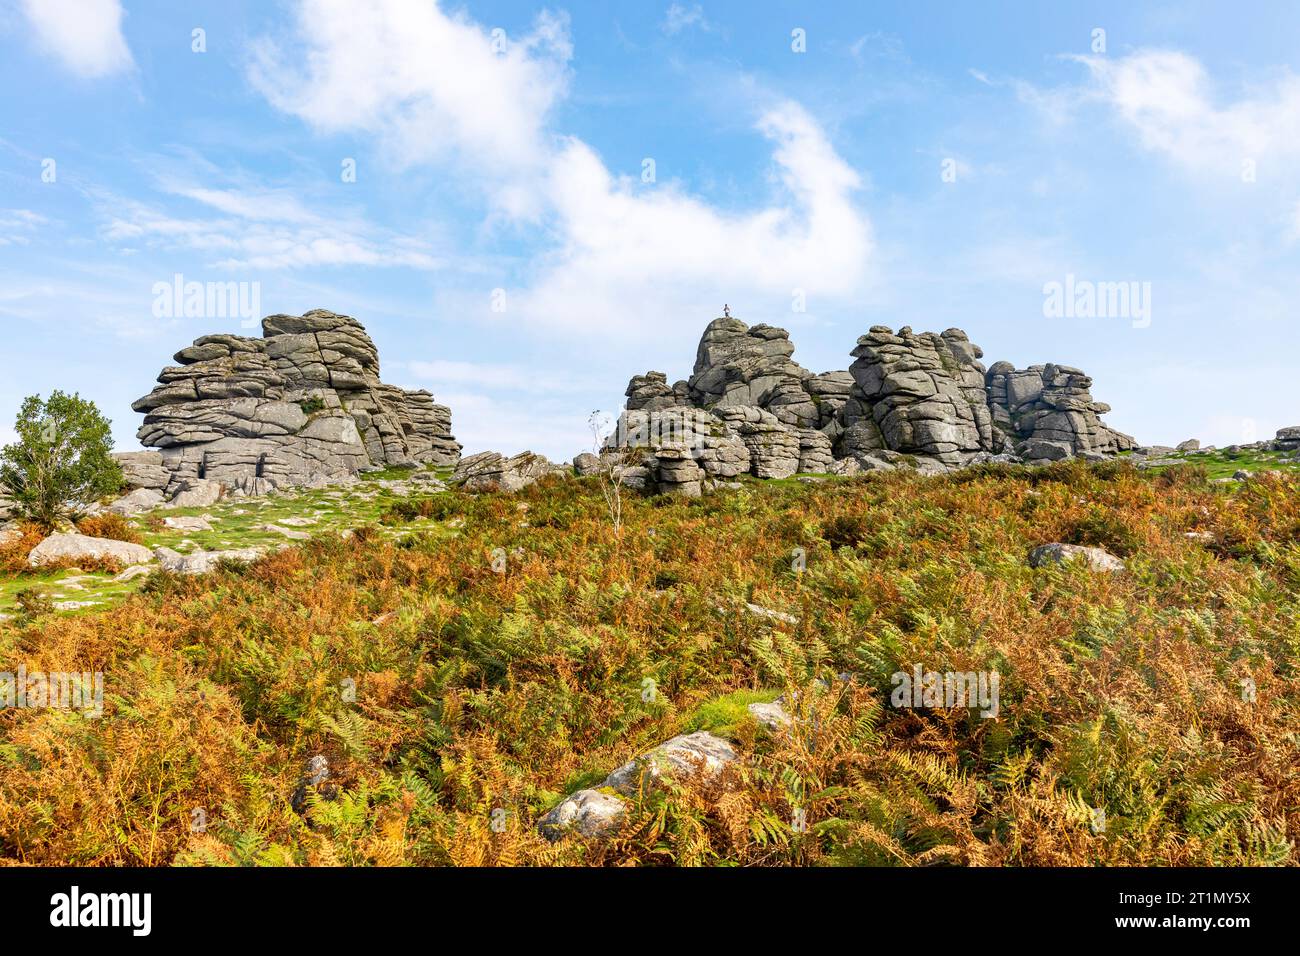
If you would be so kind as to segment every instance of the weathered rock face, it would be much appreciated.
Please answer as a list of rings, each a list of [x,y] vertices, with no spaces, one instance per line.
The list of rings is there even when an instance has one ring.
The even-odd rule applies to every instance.
[[[137,435],[141,443],[160,451],[119,456],[132,486],[152,488],[174,495],[188,483],[205,480],[252,494],[273,487],[298,486],[351,475],[366,467],[422,464],[455,465],[461,450],[450,431],[450,411],[425,391],[408,391],[381,383],[377,348],[356,319],[317,309],[301,316],[275,315],[263,319],[263,338],[219,334],[202,337],[175,355],[178,365],[164,369],[154,390],[132,406],[147,416]]]
[[[543,456],[527,451],[508,457],[494,451],[486,451],[461,459],[451,479],[468,491],[475,492],[498,490],[509,492],[518,491],[547,474],[567,472],[567,468],[553,464]]]
[[[786,330],[762,324],[749,327],[737,319],[724,316],[715,320],[707,327],[698,346],[694,372],[687,384],[691,404],[706,409],[737,406],[755,406],[770,411],[780,423],[800,427],[816,427],[820,411],[803,383],[811,374],[792,360],[794,346]]]
[[[1029,457],[1068,457],[1072,455],[1111,455],[1134,448],[1136,444],[1132,438],[1108,428],[1099,417],[1110,411],[1110,406],[1093,400],[1090,393],[1091,378],[1078,369],[1052,364],[1032,366],[1019,372],[1008,363],[999,361],[990,369],[987,377],[989,402],[996,424],[1014,440],[1031,444],[1030,451],[1044,448],[1039,443],[1054,443],[1064,454],[1025,455]]]
[[[950,329],[941,335],[930,333],[914,334],[910,328],[902,328],[897,335],[885,326],[874,326],[858,343],[852,353],[856,360],[849,370],[856,386],[849,399],[861,405],[855,423],[870,420],[878,428],[884,448],[931,457],[944,464],[956,464],[981,451],[994,452],[1002,450],[994,441],[992,418],[986,399],[983,366],[976,361],[982,354],[959,329]]]
[[[1107,427],[1100,418],[1110,407],[1091,399],[1091,380],[1078,369],[1050,364],[1019,370],[1002,361],[986,371],[980,351],[959,328],[937,334],[875,326],[857,341],[850,369],[813,374],[793,361],[793,346],[784,330],[723,317],[709,323],[699,343],[693,377],[670,387],[665,373],[652,371],[632,378],[627,390],[628,404],[607,449],[645,449],[637,480],[665,492],[693,496],[709,483],[743,474],[778,478],[800,473],[838,473],[911,467],[933,472],[984,460],[1046,462],[1072,457],[1107,457],[1136,446],[1132,439]]]
[[[121,541],[91,537],[76,533],[57,533],[46,538],[31,551],[28,557],[28,564],[34,568],[58,562],[71,562],[90,559],[117,561],[123,565],[131,565],[149,562],[154,558],[152,552],[144,546]]]

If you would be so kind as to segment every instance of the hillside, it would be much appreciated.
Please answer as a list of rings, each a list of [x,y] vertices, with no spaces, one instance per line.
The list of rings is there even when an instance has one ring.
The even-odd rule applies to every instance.
[[[0,712],[0,858],[36,864],[757,864],[1222,865],[1295,863],[1300,825],[1300,682],[1294,665],[1300,646],[1300,488],[1293,472],[1222,483],[1191,463],[1142,471],[1125,462],[1066,462],[1038,468],[982,464],[931,478],[906,470],[737,483],[693,499],[623,493],[622,531],[613,529],[600,479],[549,475],[517,492],[424,491],[374,475],[344,492],[306,491],[202,509],[215,530],[192,534],[158,528],[168,509],[133,519],[151,546],[191,538],[204,549],[288,543],[251,563],[226,562],[206,576],[151,572],[120,588],[85,568],[81,586],[105,604],[66,614],[41,609],[0,623],[0,660],[23,660],[28,670],[103,672],[103,715],[13,707]],[[664,776],[629,796],[603,784],[611,771],[676,735],[705,730],[728,744],[736,759]],[[923,671],[997,673],[1001,696],[992,718],[971,707],[896,707],[895,674]],[[622,825],[601,839],[539,832],[537,822],[569,794],[588,789],[622,803]],[[1124,561],[1123,571],[1095,572],[1082,562],[1030,567],[1030,550],[1050,542],[1098,546]],[[294,515],[312,519],[301,542],[262,527]],[[9,577],[4,587],[56,587],[64,572]]]

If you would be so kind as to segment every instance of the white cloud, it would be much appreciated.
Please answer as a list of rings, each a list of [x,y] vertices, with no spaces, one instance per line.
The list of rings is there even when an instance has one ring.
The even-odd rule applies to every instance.
[[[92,190],[91,195],[105,222],[100,233],[105,239],[120,244],[142,244],[152,248],[187,249],[210,255],[209,266],[219,269],[286,269],[321,266],[407,267],[426,270],[442,269],[445,261],[431,252],[427,243],[381,230],[355,216],[316,214],[288,194],[268,189],[216,189],[171,183],[163,187],[170,193],[194,200],[223,214],[217,217],[177,216],[150,204]]]
[[[1246,160],[1255,160],[1263,176],[1266,163],[1275,170],[1300,158],[1300,77],[1287,74],[1232,101],[1219,103],[1209,74],[1197,59],[1180,51],[1142,50],[1117,59],[1101,56],[1071,57],[1087,66],[1091,75],[1091,87],[1083,91],[1083,98],[1103,100],[1135,132],[1144,148],[1162,154],[1186,170],[1238,177]]]
[[[30,241],[31,233],[49,222],[47,218],[33,211],[24,209],[0,209],[0,246],[11,245],[27,245]]]
[[[900,38],[892,34],[876,31],[859,36],[848,48],[852,57],[857,60],[876,59],[891,61],[899,64],[910,65],[910,59],[907,55],[905,46]]]
[[[863,279],[872,248],[870,225],[852,203],[852,193],[861,186],[859,176],[837,155],[816,123],[797,104],[786,102],[762,115],[757,128],[774,144],[774,174],[781,200],[750,213],[730,214],[668,185],[642,188],[628,178],[614,177],[589,146],[573,139],[552,167],[549,200],[558,213],[563,245],[547,259],[537,279],[520,297],[524,320],[551,327],[611,334],[624,333],[659,336],[676,323],[697,326],[704,300],[717,312],[721,297],[738,304],[762,297],[790,302],[798,290],[811,299],[849,296]]]
[[[649,184],[612,174],[590,144],[550,132],[551,112],[565,90],[570,49],[565,22],[543,15],[530,36],[494,55],[490,31],[460,14],[395,2],[367,5],[325,0],[303,0],[297,19],[303,50],[260,43],[250,74],[273,104],[324,131],[370,133],[395,150],[398,162],[457,160],[461,174],[487,196],[492,210],[546,228],[538,236],[550,244],[517,289],[509,289],[512,316],[531,327],[626,338],[662,335],[672,323],[694,326],[705,308],[715,315],[725,297],[736,304],[762,296],[789,303],[799,289],[811,299],[849,296],[865,280],[873,248],[869,222],[853,201],[861,179],[836,152],[817,123],[793,101],[772,104],[758,117],[757,130],[773,144],[772,199],[748,213],[724,211],[670,183]]]
[[[321,132],[367,132],[379,135],[390,160],[396,167],[447,157],[516,177],[534,170],[549,152],[544,128],[550,110],[567,88],[567,64],[572,52],[565,15],[540,14],[531,33],[516,39],[472,23],[464,13],[445,13],[435,5],[393,0],[359,3],[348,0],[303,0],[298,6],[297,31],[308,52],[303,56],[267,39],[255,43],[249,78],[277,109],[299,116]]]
[[[674,35],[691,28],[696,28],[706,32],[712,30],[701,5],[695,4],[688,8],[682,4],[672,3],[667,9],[661,28],[665,34]]]
[[[123,11],[119,0],[23,0],[23,9],[41,47],[59,58],[67,69],[77,75],[88,78],[106,76],[129,68],[134,64],[121,29]]]

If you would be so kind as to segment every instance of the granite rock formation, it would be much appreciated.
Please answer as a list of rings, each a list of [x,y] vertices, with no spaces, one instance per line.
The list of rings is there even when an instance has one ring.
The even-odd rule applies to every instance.
[[[766,325],[749,326],[729,315],[710,322],[700,341],[691,378],[669,385],[665,373],[654,371],[633,377],[628,387],[626,408],[607,444],[608,452],[634,450],[642,456],[631,471],[633,480],[669,493],[694,496],[710,484],[746,473],[773,478],[810,473],[851,473],[908,466],[936,472],[986,460],[1045,462],[1072,457],[1105,458],[1135,447],[1133,439],[1109,428],[1100,418],[1110,407],[1091,398],[1091,379],[1078,369],[1049,363],[1020,370],[1004,361],[985,369],[982,351],[958,328],[940,334],[875,326],[857,341],[849,369],[814,374],[793,361],[794,348],[786,331]]]
[[[320,484],[344,478],[373,467],[457,464],[461,450],[451,433],[450,412],[425,391],[407,391],[381,382],[378,350],[362,325],[350,317],[316,309],[301,316],[273,315],[264,319],[262,338],[220,334],[203,336],[175,355],[176,365],[164,368],[153,391],[132,405],[146,417],[137,435],[142,444],[159,450],[118,456],[132,487],[156,489],[171,498],[188,491],[203,493],[201,483],[216,482],[225,490],[257,495],[276,488]]]

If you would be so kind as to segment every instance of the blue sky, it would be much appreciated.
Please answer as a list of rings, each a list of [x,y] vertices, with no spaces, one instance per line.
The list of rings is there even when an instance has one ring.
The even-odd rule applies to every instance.
[[[991,362],[1061,362],[1086,369],[1113,425],[1147,442],[1253,440],[1300,421],[1300,268],[1300,8],[1290,3],[1047,4],[631,3],[238,2],[0,0],[0,322],[3,326],[0,441],[23,395],[61,388],[92,397],[113,420],[119,448],[132,448],[139,417],[128,408],[178,349],[204,333],[242,330],[239,316],[158,316],[154,288],[174,278],[257,288],[262,314],[324,308],[357,316],[378,342],[387,382],[430,389],[453,409],[454,429],[469,451],[531,449],[564,459],[591,444],[586,421],[591,409],[617,410],[629,376],[652,368],[687,377],[700,331],[728,302],[738,318],[788,327],[800,362],[815,371],[847,367],[856,338],[873,325],[965,329]],[[1149,316],[1045,316],[1045,286],[1067,279],[1149,288]]]

